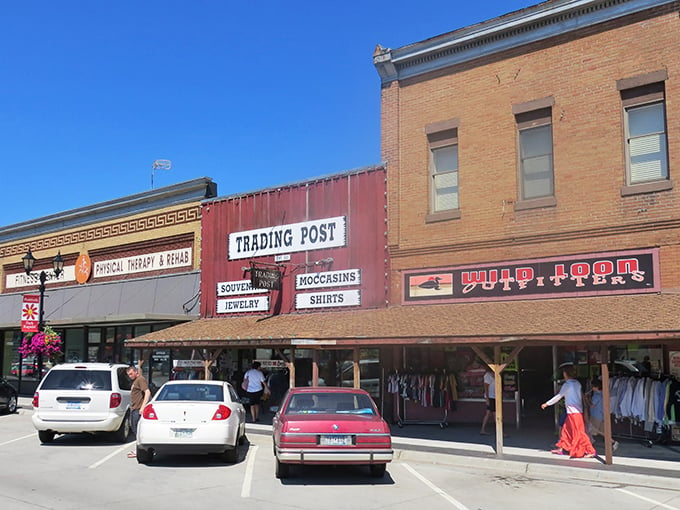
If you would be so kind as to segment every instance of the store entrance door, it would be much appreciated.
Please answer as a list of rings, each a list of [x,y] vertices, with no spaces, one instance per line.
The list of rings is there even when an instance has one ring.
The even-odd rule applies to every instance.
[[[524,426],[543,425],[550,426],[554,419],[552,412],[544,412],[539,405],[552,397],[554,393],[552,347],[548,346],[542,347],[524,347],[519,355],[519,365],[520,369],[519,380],[521,422]]]

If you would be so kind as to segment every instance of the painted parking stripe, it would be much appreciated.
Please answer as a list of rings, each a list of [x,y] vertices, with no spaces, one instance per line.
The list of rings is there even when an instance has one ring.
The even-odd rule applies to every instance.
[[[119,447],[111,453],[98,461],[87,467],[90,469],[94,469],[98,467],[117,455],[122,451],[131,447],[131,446],[136,444],[136,440],[123,445]]]
[[[35,437],[37,433],[33,433],[28,435],[27,435],[17,438],[7,441],[0,443],[0,447],[9,444],[26,439],[31,437]]]
[[[656,506],[670,510],[680,510],[676,507],[668,505],[652,499],[642,496],[621,488],[615,489],[628,495],[642,500],[652,504]]]
[[[248,450],[246,458],[246,468],[241,494],[241,498],[249,498],[251,493],[251,489],[254,469],[255,459],[256,454],[258,447],[257,445],[252,445]]]
[[[447,501],[460,510],[470,510],[466,506],[461,503],[427,479],[419,473],[409,465],[405,463],[400,463],[417,478],[421,481],[436,493],[443,497]]]

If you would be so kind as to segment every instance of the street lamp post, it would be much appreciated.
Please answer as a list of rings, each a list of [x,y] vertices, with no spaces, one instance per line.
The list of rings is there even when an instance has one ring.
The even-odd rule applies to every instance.
[[[47,278],[47,273],[42,269],[39,275],[40,286],[39,287],[39,314],[38,331],[41,332],[44,330],[44,299],[45,285]],[[36,260],[32,254],[30,248],[26,254],[22,259],[24,269],[27,275],[30,275]],[[55,277],[58,277],[63,271],[64,262],[59,251],[58,254],[52,260]],[[37,366],[38,372],[38,381],[42,378],[43,363],[42,354],[38,354]]]

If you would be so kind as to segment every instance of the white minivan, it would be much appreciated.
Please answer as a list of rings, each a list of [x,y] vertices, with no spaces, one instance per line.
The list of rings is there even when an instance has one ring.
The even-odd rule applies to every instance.
[[[125,442],[130,432],[130,392],[132,381],[127,375],[127,365],[121,364],[91,363],[67,363],[53,366],[40,383],[33,398],[33,411],[32,421],[42,443],[50,443],[57,434],[110,432],[117,442]]]

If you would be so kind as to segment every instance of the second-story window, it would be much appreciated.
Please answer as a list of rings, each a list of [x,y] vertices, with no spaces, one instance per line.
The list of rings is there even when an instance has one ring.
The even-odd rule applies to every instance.
[[[458,154],[458,122],[456,118],[446,121],[430,124],[426,128],[428,146],[430,154],[429,169],[430,186],[429,184],[430,202],[428,219],[433,221],[453,218],[452,213],[457,214],[459,209]]]
[[[518,131],[520,200],[524,201],[548,197],[552,197],[554,192],[553,150],[552,121],[551,117],[552,109],[548,107],[516,114],[516,119]]]

